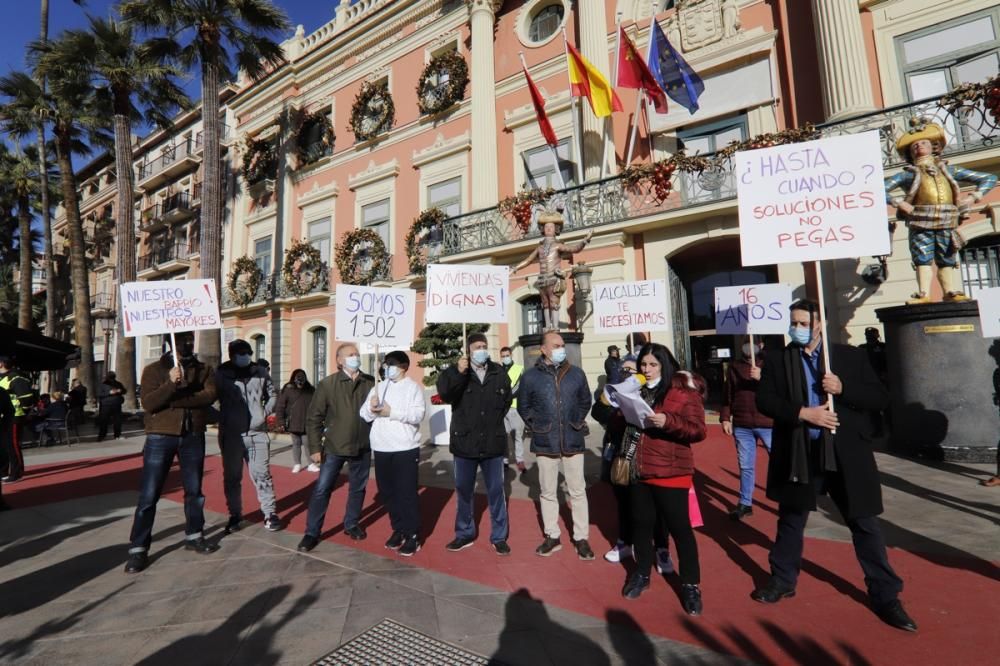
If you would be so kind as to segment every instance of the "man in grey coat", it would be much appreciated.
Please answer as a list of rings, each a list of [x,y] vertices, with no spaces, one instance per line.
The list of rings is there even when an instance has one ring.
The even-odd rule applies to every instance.
[[[271,378],[266,370],[252,361],[253,349],[246,340],[236,339],[228,345],[229,360],[217,368],[215,381],[220,405],[219,438],[223,461],[224,490],[230,517],[226,527],[226,534],[239,530],[242,520],[242,484],[243,464],[246,462],[265,519],[264,526],[269,532],[282,529],[282,523],[277,515],[274,488],[269,463],[269,438],[266,426],[267,417],[273,412],[277,397]]]

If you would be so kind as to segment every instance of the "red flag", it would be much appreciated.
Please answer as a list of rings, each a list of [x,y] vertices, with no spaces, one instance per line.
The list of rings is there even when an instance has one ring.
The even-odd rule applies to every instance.
[[[634,45],[625,33],[624,28],[620,28],[618,62],[617,85],[623,88],[643,89],[653,102],[657,113],[667,113],[667,98],[665,93],[659,85],[648,66]]]
[[[557,147],[558,140],[545,111],[545,100],[531,78],[526,68],[522,67],[524,74],[526,78],[541,133],[547,144],[553,147]]]

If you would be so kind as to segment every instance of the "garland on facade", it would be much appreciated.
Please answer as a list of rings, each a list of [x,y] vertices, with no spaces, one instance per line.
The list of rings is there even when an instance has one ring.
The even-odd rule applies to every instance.
[[[412,275],[422,275],[426,274],[427,258],[422,251],[422,247],[425,243],[429,235],[434,229],[443,228],[447,215],[437,207],[423,211],[413,222],[405,239],[405,245],[409,269]]]
[[[305,239],[293,240],[291,245],[285,252],[282,268],[282,276],[284,284],[288,292],[296,296],[302,296],[315,290],[323,280],[321,251]]]
[[[254,301],[262,280],[261,271],[254,259],[248,256],[243,256],[236,259],[232,269],[227,278],[227,288],[234,303],[241,307],[245,307]]]
[[[241,171],[245,181],[249,186],[268,178],[276,178],[278,161],[277,148],[274,141],[270,139],[247,138],[244,146]]]
[[[418,82],[416,90],[419,110],[425,114],[436,114],[459,102],[463,99],[469,80],[468,66],[464,58],[457,51],[449,51],[433,58],[424,69]],[[448,77],[447,83],[442,86],[437,83],[442,73],[447,73]]]
[[[302,116],[296,133],[295,144],[295,154],[297,168],[301,168],[315,162],[333,151],[336,137],[333,125],[328,113],[321,109],[313,113]],[[313,141],[315,128],[318,124],[320,129],[320,137],[319,142]]]
[[[395,107],[385,79],[377,82],[365,82],[355,98],[350,115],[350,127],[357,141],[366,141],[389,129],[395,121]]]
[[[953,113],[957,112],[962,108],[977,108],[984,107],[992,117],[994,124],[1000,122],[1000,74],[982,83],[965,83],[955,87],[940,100],[939,105]]]
[[[532,218],[532,210],[535,205],[543,203],[555,194],[555,190],[551,188],[545,189],[533,189],[523,190],[515,195],[504,198],[498,204],[498,210],[502,213],[510,216],[522,233],[527,233],[530,229]]]
[[[353,285],[366,286],[387,274],[391,258],[380,235],[372,229],[362,228],[345,233],[338,244],[335,257],[335,262],[342,282]],[[367,270],[362,267],[363,260],[367,260],[370,266]]]

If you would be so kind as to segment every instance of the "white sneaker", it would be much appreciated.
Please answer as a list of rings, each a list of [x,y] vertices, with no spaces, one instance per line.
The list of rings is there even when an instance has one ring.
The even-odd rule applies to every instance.
[[[664,575],[668,575],[674,573],[674,566],[667,548],[658,548],[656,552],[656,569],[659,574]]]
[[[302,468],[300,464],[296,464],[292,467],[291,472],[294,474],[301,472]]]
[[[311,462],[307,468],[307,471],[315,473],[317,473],[320,471],[320,467],[316,464]]]
[[[618,563],[625,559],[630,559],[633,555],[632,547],[624,544],[617,544],[603,556],[605,560],[612,563]]]

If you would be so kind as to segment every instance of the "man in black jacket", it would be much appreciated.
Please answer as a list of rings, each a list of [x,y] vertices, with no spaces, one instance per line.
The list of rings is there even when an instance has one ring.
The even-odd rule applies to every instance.
[[[857,559],[863,570],[872,608],[886,624],[908,631],[916,631],[916,625],[897,600],[903,584],[890,565],[877,516],[883,511],[879,474],[871,445],[869,412],[885,408],[889,396],[862,351],[841,344],[830,348],[831,369],[827,371],[823,368],[820,310],[814,301],[801,300],[791,304],[790,344],[779,354],[769,355],[756,395],[757,409],[774,420],[772,447],[768,468],[767,497],[778,502],[778,521],[775,542],[770,553],[771,579],[750,595],[761,603],[773,603],[794,595],[804,546],[804,530],[810,512],[816,509],[816,494],[829,494],[851,531]],[[834,398],[835,412],[826,407],[829,396]]]
[[[113,433],[116,440],[121,438],[122,428],[122,407],[124,402],[126,390],[123,384],[117,381],[115,371],[108,371],[99,389],[98,396],[98,422],[99,428],[97,442],[103,441],[107,435],[109,423],[113,426]]]
[[[482,333],[475,333],[467,337],[467,355],[440,374],[437,381],[437,390],[442,399],[453,407],[450,434],[450,450],[453,455],[457,502],[454,539],[445,547],[450,551],[461,550],[473,544],[476,530],[473,515],[474,488],[477,470],[481,469],[486,487],[491,520],[491,544],[498,555],[510,555],[510,549],[507,543],[509,528],[504,482],[505,467],[502,461],[507,449],[507,433],[503,420],[512,402],[511,384],[506,370],[489,359],[487,339]]]

